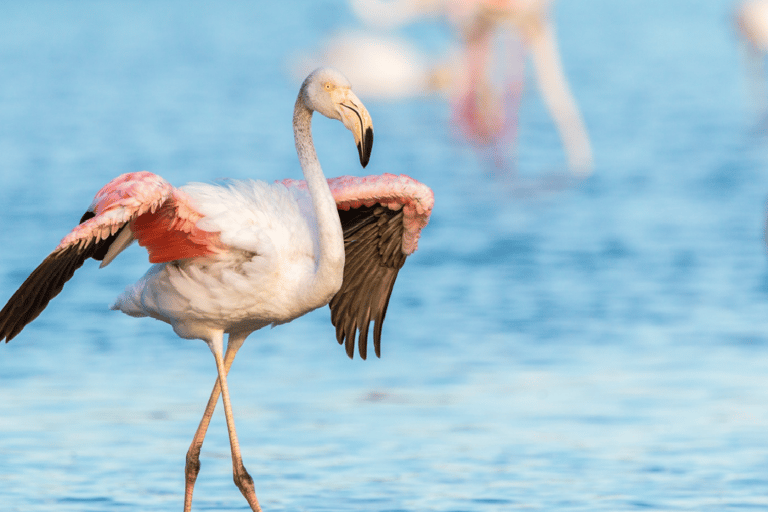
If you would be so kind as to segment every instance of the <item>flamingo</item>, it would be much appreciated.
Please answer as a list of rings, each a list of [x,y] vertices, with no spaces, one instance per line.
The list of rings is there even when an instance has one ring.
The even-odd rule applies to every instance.
[[[736,27],[740,35],[748,69],[749,77],[756,108],[760,115],[765,115],[768,110],[765,97],[765,57],[768,52],[768,0],[748,0],[739,4],[734,15]]]
[[[317,62],[331,62],[334,68],[341,70],[354,84],[358,93],[385,100],[398,100],[428,95],[439,90],[441,86],[439,72],[428,64],[429,58],[418,49],[399,37],[374,31],[360,30],[351,30],[338,33],[330,38],[319,52],[311,55],[303,53],[292,58],[290,66],[291,75],[297,78],[302,77],[317,66]]]
[[[372,30],[342,34],[331,39],[319,56],[309,61],[305,58],[297,67],[303,75],[316,61],[331,62],[344,72],[354,76],[355,83],[365,84],[371,94],[388,99],[422,96],[438,91],[447,93],[450,98],[453,119],[468,140],[480,146],[503,146],[514,140],[518,109],[524,78],[524,55],[530,54],[539,91],[560,136],[569,168],[578,177],[590,176],[593,166],[592,148],[587,130],[564,73],[551,14],[553,0],[351,0],[352,11]],[[380,33],[420,18],[444,16],[455,29],[461,42],[458,56],[452,56],[437,66],[427,65],[429,57],[394,36]],[[508,50],[505,56],[494,55],[494,38],[500,33],[514,37],[504,43]],[[504,90],[492,82],[494,64],[504,76]]]
[[[205,340],[214,357],[218,378],[187,454],[185,470],[185,511],[190,512],[194,485],[200,468],[199,453],[218,398],[222,395],[232,456],[234,481],[254,512],[261,510],[251,477],[243,465],[227,384],[227,375],[236,354],[249,334],[267,325],[280,325],[328,304],[338,341],[352,358],[356,339],[359,355],[365,360],[369,325],[374,321],[373,340],[375,352],[379,357],[382,325],[396,276],[407,256],[416,250],[421,229],[427,224],[434,201],[432,190],[408,176],[387,174],[360,178],[346,176],[326,180],[316,155],[310,130],[313,111],[342,122],[353,134],[363,168],[368,164],[373,142],[372,120],[342,73],[329,68],[318,68],[303,81],[293,114],[294,137],[304,180],[284,180],[272,184],[256,181],[231,181],[224,185],[192,183],[176,189],[158,175],[144,171],[119,175],[100,190],[79,223],[24,282],[0,312],[0,340],[9,341],[40,314],[87,258],[108,264],[134,240],[147,249],[151,266],[143,277],[120,294],[111,308],[132,316],[154,318],[168,323],[180,338]],[[222,345],[225,332],[229,336],[225,353]]]

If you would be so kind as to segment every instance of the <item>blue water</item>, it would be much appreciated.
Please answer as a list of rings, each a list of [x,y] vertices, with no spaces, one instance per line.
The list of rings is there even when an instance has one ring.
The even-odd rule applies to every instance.
[[[241,350],[229,379],[242,451],[262,505],[269,511],[469,511],[768,510],[768,265],[763,234],[768,188],[768,144],[752,116],[727,0],[586,0],[559,2],[556,13],[565,67],[594,143],[595,175],[580,183],[563,183],[564,158],[556,132],[533,87],[521,106],[517,181],[511,183],[492,178],[478,153],[455,138],[446,104],[437,97],[395,102],[366,101],[377,130],[371,165],[362,172],[349,136],[338,123],[316,120],[316,144],[327,175],[405,172],[433,187],[437,205],[417,251],[399,275],[385,325],[382,360],[349,361],[336,343],[327,308],[274,330],[255,333]],[[225,177],[299,178],[289,121],[298,85],[288,72],[287,56],[314,50],[330,32],[355,24],[342,0],[269,2],[32,2],[0,3],[0,300],[4,301],[79,219],[98,188],[119,173],[144,169],[159,173],[174,184]],[[0,511],[161,511],[182,509],[184,456],[216,376],[212,357],[203,342],[179,340],[164,323],[129,318],[108,310],[111,299],[146,269],[146,256],[137,246],[104,271],[89,262],[35,322],[0,351]],[[247,506],[232,482],[226,426],[218,410],[204,445],[194,510],[245,510]],[[405,30],[415,43],[434,50],[448,45],[451,32],[434,22]]]

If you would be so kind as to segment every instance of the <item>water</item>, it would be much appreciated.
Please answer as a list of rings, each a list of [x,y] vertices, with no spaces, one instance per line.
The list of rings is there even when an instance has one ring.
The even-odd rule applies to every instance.
[[[404,172],[434,187],[436,208],[417,252],[400,273],[385,325],[382,360],[349,361],[335,342],[327,308],[280,328],[255,333],[240,352],[229,380],[244,459],[265,510],[486,512],[508,510],[768,510],[768,270],[762,231],[766,209],[768,143],[754,127],[730,18],[730,1],[560,1],[556,13],[566,68],[594,142],[595,176],[577,185],[554,186],[548,176],[561,171],[565,157],[539,96],[530,89],[522,104],[517,187],[506,187],[487,175],[479,155],[452,137],[446,104],[435,98],[393,103],[366,101],[376,126],[376,146],[367,173]],[[354,23],[341,1],[297,2],[10,2],[0,5],[0,200],[2,211],[0,289],[6,298],[78,220],[98,188],[116,174],[147,168],[177,184],[226,176],[266,179],[298,176],[289,121],[298,84],[288,75],[287,55],[312,50],[330,32]],[[183,458],[215,378],[213,360],[202,342],[178,340],[164,323],[126,318],[106,308],[121,289],[143,273],[147,257],[136,247],[104,271],[91,261],[23,334],[0,349],[0,509],[10,511],[179,510],[183,499]],[[245,503],[232,482],[224,417],[217,413],[205,443],[194,505],[196,510],[245,510]],[[361,174],[350,138],[341,126],[318,120],[315,132],[320,156],[328,175]],[[433,23],[407,29],[416,42],[434,50],[447,42],[449,32]]]

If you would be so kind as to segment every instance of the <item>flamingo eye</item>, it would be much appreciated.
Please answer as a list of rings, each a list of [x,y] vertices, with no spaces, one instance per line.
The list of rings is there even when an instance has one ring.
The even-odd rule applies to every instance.
[[[332,88],[332,84],[330,82],[326,82],[324,86],[327,91],[330,91]]]

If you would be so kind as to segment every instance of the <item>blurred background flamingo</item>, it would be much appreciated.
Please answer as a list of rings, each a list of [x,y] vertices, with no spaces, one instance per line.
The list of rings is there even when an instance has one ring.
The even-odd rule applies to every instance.
[[[304,58],[295,67],[295,75],[301,75],[321,62],[328,62],[349,75],[364,95],[392,100],[441,93],[447,97],[451,106],[451,121],[462,137],[478,149],[489,151],[496,168],[515,167],[508,155],[514,155],[521,97],[524,86],[526,56],[530,55],[538,89],[560,135],[569,169],[577,176],[586,177],[592,172],[593,161],[589,136],[563,70],[551,14],[552,0],[397,0],[389,2],[380,0],[352,0],[351,7],[367,29],[345,32],[334,36],[314,58]],[[438,17],[447,20],[453,29],[458,43],[455,49],[438,58],[432,58],[394,34],[393,29],[415,20]]]
[[[751,0],[740,3],[737,7],[735,14],[735,23],[741,39],[751,95],[754,108],[760,118],[768,117],[768,103],[766,95],[765,59],[768,52],[768,0]]]

